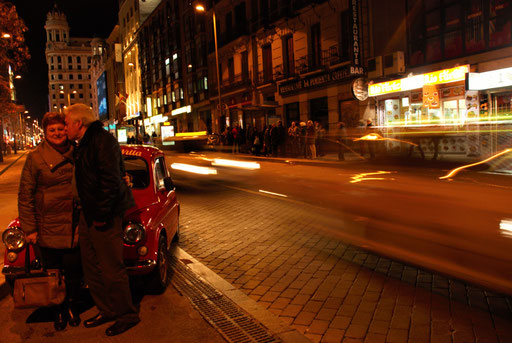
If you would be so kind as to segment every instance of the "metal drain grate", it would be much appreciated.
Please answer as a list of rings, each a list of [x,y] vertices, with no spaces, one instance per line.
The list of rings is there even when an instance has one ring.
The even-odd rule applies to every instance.
[[[212,326],[216,328],[224,337],[228,342],[239,343],[246,343],[257,342],[266,343],[281,342],[271,334],[271,333],[234,303],[210,285],[201,279],[175,257],[171,256],[169,263],[173,270],[172,283],[180,292],[188,297],[194,306]]]

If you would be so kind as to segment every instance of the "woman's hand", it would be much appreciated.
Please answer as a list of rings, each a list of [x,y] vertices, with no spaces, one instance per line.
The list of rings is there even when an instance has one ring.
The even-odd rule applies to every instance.
[[[37,242],[38,235],[37,232],[34,232],[34,233],[27,235],[26,238],[27,243],[36,244]]]

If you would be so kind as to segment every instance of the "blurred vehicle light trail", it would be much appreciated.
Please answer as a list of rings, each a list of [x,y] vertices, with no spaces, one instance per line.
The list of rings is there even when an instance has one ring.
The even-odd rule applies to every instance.
[[[271,192],[263,190],[260,189],[259,192],[272,195],[283,197],[288,197],[287,195]]]
[[[350,183],[355,183],[363,181],[374,180],[396,180],[393,178],[388,178],[380,177],[382,178],[376,177],[368,177],[366,176],[377,175],[390,174],[393,172],[387,171],[377,171],[379,172],[355,174],[357,175],[351,177],[351,179]]]
[[[221,166],[238,168],[254,170],[256,169],[260,169],[260,164],[256,162],[249,162],[233,160],[225,159],[214,159],[212,163],[212,165],[217,166]]]
[[[502,219],[500,223],[500,231],[501,235],[507,237],[512,238],[512,219]]]
[[[213,168],[206,167],[202,167],[193,165],[178,163],[172,163],[171,166],[172,169],[179,170],[192,173],[205,175],[216,174],[217,174],[217,170]]]
[[[446,179],[451,177],[455,175],[461,170],[478,165],[485,163],[498,157],[502,155],[512,151],[512,148],[509,148],[502,151],[494,155],[493,155],[486,159],[479,162],[474,163],[462,166],[454,169],[450,171],[447,175],[438,178],[441,179]]]

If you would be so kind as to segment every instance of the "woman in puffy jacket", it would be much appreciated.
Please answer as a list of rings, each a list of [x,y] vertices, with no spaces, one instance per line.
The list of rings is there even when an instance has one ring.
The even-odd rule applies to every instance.
[[[56,308],[54,326],[59,331],[65,328],[68,321],[71,326],[79,326],[80,320],[76,302],[79,296],[82,273],[78,237],[77,222],[74,207],[72,184],[73,172],[73,148],[67,137],[66,127],[63,114],[50,112],[45,114],[42,121],[45,137],[44,141],[35,149],[28,154],[21,176],[18,197],[18,207],[21,226],[26,235],[27,242],[39,244],[42,261],[47,268],[60,268],[64,274],[66,285],[66,301]]]

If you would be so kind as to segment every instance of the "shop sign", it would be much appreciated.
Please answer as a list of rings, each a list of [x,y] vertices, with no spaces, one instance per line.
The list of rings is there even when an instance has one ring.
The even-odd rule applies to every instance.
[[[368,87],[367,80],[364,78],[358,78],[353,81],[352,86],[352,91],[354,98],[360,101],[365,101],[368,97]]]
[[[461,81],[465,80],[465,74],[469,72],[469,65],[463,65],[465,66],[454,67],[456,68],[447,69],[430,73],[424,74],[424,85],[434,85],[447,83]]]
[[[186,105],[188,106],[181,107],[171,111],[171,115],[174,116],[183,113],[190,113],[191,111],[191,107],[190,105]]]
[[[354,65],[359,66],[361,57],[360,55],[359,36],[359,31],[360,33],[359,26],[359,0],[351,0],[351,10],[352,14],[351,19],[352,23],[352,60]]]
[[[469,72],[469,65],[466,65],[457,67],[414,76],[406,78],[369,85],[369,96],[375,96],[397,92],[405,91],[422,88],[425,85],[435,85],[461,81],[465,80],[465,74]]]
[[[355,66],[345,66],[331,71],[318,74],[301,79],[279,84],[279,95],[288,95],[292,93],[328,84],[332,82],[349,80],[355,76],[364,74],[364,68]]]
[[[491,71],[480,73],[469,73],[467,81],[467,90],[482,90],[495,88],[506,87],[512,86],[512,66],[511,68],[507,68]]]

